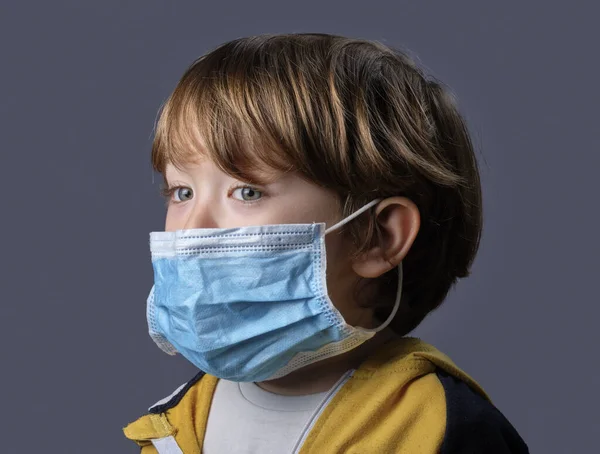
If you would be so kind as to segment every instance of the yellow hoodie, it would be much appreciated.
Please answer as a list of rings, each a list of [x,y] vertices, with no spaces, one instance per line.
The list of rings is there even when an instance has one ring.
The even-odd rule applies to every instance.
[[[311,422],[298,441],[294,453],[300,454],[361,453],[528,453],[527,447],[513,427],[493,405],[481,387],[445,355],[433,347],[415,338],[403,338],[384,345],[382,349],[366,361],[356,370],[349,371],[332,390],[315,413]],[[211,402],[219,378],[201,372],[165,402],[151,408],[148,413],[124,428],[125,436],[142,447],[142,454],[182,452],[186,454],[201,454]]]

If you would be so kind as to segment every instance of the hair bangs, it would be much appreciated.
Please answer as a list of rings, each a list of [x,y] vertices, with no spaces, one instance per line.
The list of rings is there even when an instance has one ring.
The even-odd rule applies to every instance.
[[[256,93],[257,80],[254,75],[231,71],[221,68],[210,68],[210,61],[200,59],[188,70],[162,108],[157,122],[152,150],[152,162],[154,169],[164,175],[166,165],[171,164],[180,168],[185,165],[206,158],[212,161],[224,172],[236,178],[249,182],[263,183],[269,174],[296,170],[304,165],[299,154],[292,151],[298,147],[290,144],[294,138],[284,138],[279,123],[264,116],[264,109],[256,104],[280,105],[281,100],[264,99],[265,92],[272,94],[282,91],[272,88]]]

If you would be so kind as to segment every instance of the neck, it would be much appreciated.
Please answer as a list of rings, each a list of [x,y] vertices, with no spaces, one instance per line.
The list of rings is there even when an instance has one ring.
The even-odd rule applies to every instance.
[[[355,369],[381,346],[385,343],[400,337],[389,328],[386,328],[358,347],[346,353],[311,364],[280,378],[256,383],[260,387],[265,390],[276,394],[293,396],[298,395],[308,395],[328,391],[349,369]]]

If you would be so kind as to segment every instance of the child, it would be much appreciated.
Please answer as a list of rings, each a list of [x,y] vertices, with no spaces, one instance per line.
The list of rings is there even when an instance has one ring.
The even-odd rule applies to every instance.
[[[439,305],[458,278],[466,277],[478,247],[482,222],[481,190],[476,161],[467,129],[448,93],[402,53],[378,43],[323,34],[259,35],[226,43],[199,59],[188,69],[161,111],[152,151],[153,167],[164,175],[168,205],[165,232],[152,232],[150,242],[155,281],[146,306],[150,335],[166,353],[179,352],[201,370],[194,378],[149,409],[149,413],[124,428],[125,435],[140,445],[143,453],[528,453],[521,437],[490,401],[480,386],[441,352],[415,338],[404,337]]]

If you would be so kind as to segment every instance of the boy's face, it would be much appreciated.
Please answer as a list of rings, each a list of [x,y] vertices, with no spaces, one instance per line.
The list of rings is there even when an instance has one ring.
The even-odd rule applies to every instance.
[[[284,174],[267,169],[255,172],[258,181],[266,181],[266,184],[251,184],[238,180],[222,171],[210,160],[203,160],[196,163],[187,165],[180,170],[168,164],[165,173],[169,191],[166,231],[195,228],[228,228],[257,225],[325,222],[328,226],[340,220],[338,200],[334,193],[306,181],[294,174]]]
[[[258,225],[304,223],[325,223],[328,228],[342,219],[338,198],[333,192],[306,181],[294,173],[282,173],[265,168],[254,175],[258,181],[265,181],[265,184],[255,185],[238,180],[222,171],[212,162],[206,158],[179,168],[169,164],[165,169],[168,202],[165,231],[199,228],[229,228]],[[360,308],[352,296],[353,286],[358,278],[352,269],[349,257],[351,250],[337,231],[326,236],[327,264],[327,282],[330,297],[349,325],[369,327],[371,314],[366,313],[364,308]]]

